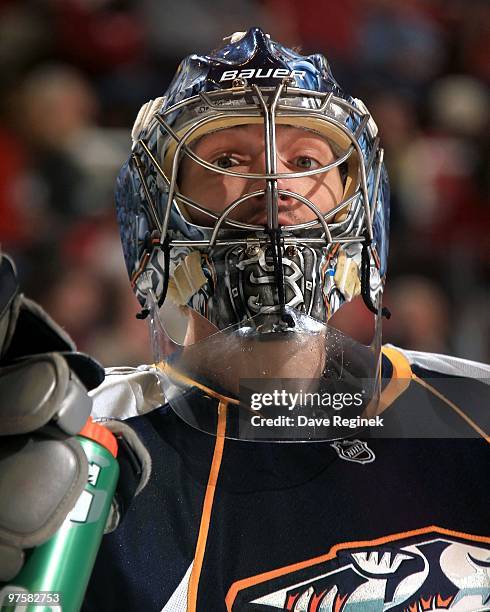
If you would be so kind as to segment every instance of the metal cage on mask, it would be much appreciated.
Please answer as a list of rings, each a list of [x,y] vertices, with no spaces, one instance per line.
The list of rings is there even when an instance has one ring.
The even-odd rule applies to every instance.
[[[324,93],[298,88],[289,76],[274,88],[247,84],[245,79],[236,79],[230,89],[198,94],[166,108],[164,99],[152,107],[153,113],[146,121],[146,127],[134,142],[132,158],[139,180],[150,225],[146,234],[145,252],[132,276],[133,284],[145,295],[151,286],[160,308],[167,297],[169,284],[174,285],[171,252],[179,253],[174,264],[193,251],[207,257],[212,252],[215,260],[234,247],[243,248],[244,258],[253,253],[267,254],[276,282],[275,305],[266,306],[268,312],[280,310],[282,326],[292,325],[292,320],[285,310],[287,305],[295,307],[299,299],[287,299],[284,278],[285,253],[297,252],[298,247],[309,251],[316,263],[339,244],[360,252],[360,294],[371,312],[378,314],[377,294],[382,283],[371,286],[373,267],[382,276],[380,259],[373,245],[373,222],[381,183],[387,180],[383,173],[383,155],[374,121],[361,101],[338,97],[332,92]],[[258,122],[263,123],[265,148],[265,172],[260,174],[239,172],[218,167],[197,156],[189,145],[203,135],[218,130]],[[264,182],[264,189],[252,191],[231,202],[218,214],[179,192],[178,183],[179,166],[184,155],[210,172]],[[276,161],[276,126],[286,124],[316,132],[335,145],[339,155],[333,162],[314,169],[297,172],[278,173]],[[278,180],[300,178],[326,173],[344,164],[348,167],[343,199],[331,210],[323,214],[309,198],[295,191],[278,188]],[[290,197],[302,203],[316,216],[312,221],[280,227],[278,221],[278,200],[281,196]],[[232,213],[249,200],[258,197],[266,198],[267,226],[243,223],[232,218]],[[234,307],[233,316],[219,319],[216,326],[220,330],[257,313]],[[326,321],[343,302],[342,295],[336,306],[328,308],[322,315],[321,306],[311,310],[303,298],[302,311]],[[210,227],[199,225],[190,219],[187,209],[199,211],[210,219]],[[152,261],[161,272],[155,284],[155,274],[145,274]],[[186,304],[192,295],[186,286],[180,305]],[[149,311],[147,304],[140,316],[146,316]],[[227,287],[231,296],[237,287]],[[205,305],[200,314],[207,315]]]

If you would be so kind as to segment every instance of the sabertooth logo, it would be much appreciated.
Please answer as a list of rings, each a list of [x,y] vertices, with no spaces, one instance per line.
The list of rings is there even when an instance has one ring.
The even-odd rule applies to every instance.
[[[450,610],[456,612],[490,611],[490,538],[470,536],[433,527],[396,535],[370,542],[337,545],[326,555],[240,581],[232,585],[226,599],[228,610],[253,611],[322,612],[414,612]]]

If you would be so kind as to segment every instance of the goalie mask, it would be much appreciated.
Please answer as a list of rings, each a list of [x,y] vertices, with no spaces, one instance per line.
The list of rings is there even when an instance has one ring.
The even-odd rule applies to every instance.
[[[379,393],[382,299],[387,260],[388,184],[376,126],[364,104],[340,90],[323,55],[303,56],[271,40],[257,27],[236,35],[222,48],[205,56],[192,55],[182,62],[165,96],[143,105],[134,125],[132,155],[118,174],[116,203],[125,259],[132,286],[142,306],[142,317],[149,316],[154,353],[164,372],[170,404],[189,424],[211,433],[217,432],[220,411],[236,406],[222,434],[243,439],[298,440],[338,439],[346,434],[327,426],[288,431],[281,427],[258,435],[250,421],[257,411],[251,407],[251,396],[265,392],[257,381],[288,381],[290,397],[299,392],[362,394],[362,403],[342,416],[373,413]],[[346,306],[361,301],[373,324],[368,341],[350,337],[340,315]],[[300,151],[293,165],[281,148],[300,147],[303,140],[314,141],[322,151],[311,164],[310,151]],[[328,415],[333,403],[309,405],[299,400],[293,406],[309,418]],[[228,148],[238,133],[245,160],[236,159]],[[203,407],[192,395],[198,389],[215,400]],[[164,354],[170,339],[175,350],[170,357]],[[210,137],[225,144],[209,149]],[[268,414],[276,417],[280,411],[276,405]]]

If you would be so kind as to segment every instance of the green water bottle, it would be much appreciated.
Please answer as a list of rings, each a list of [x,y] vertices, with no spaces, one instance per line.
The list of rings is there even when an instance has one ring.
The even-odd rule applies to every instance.
[[[116,459],[117,451],[117,440],[109,430],[90,419],[80,433],[78,438],[87,456],[89,466],[88,481],[75,506],[54,536],[46,542],[31,551],[22,569],[9,585],[2,588],[0,610],[11,612],[76,612],[80,609],[96,558],[107,521],[119,474],[119,467]]]

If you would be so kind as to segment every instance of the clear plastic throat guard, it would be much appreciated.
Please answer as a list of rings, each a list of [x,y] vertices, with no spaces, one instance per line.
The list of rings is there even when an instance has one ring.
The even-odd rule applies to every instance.
[[[163,378],[166,398],[174,412],[189,425],[206,433],[246,441],[281,442],[308,442],[337,440],[355,435],[369,424],[368,420],[376,415],[379,401],[381,381],[380,374],[381,329],[380,316],[375,317],[373,340],[369,346],[362,344],[329,324],[325,324],[293,308],[285,308],[295,325],[283,326],[278,313],[257,315],[190,345],[177,345],[169,337],[162,323],[160,310],[151,292],[148,300],[151,313],[149,319],[154,356]],[[192,310],[192,317],[200,316]]]

